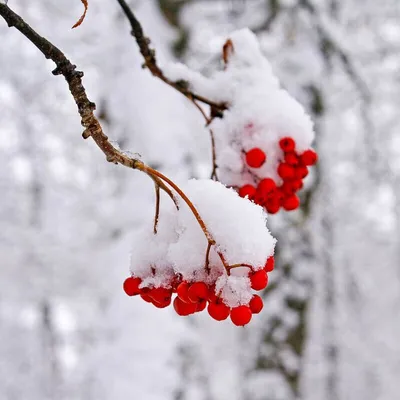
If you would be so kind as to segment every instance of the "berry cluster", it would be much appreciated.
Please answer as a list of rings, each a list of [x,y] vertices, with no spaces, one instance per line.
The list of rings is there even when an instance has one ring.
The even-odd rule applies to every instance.
[[[277,213],[281,207],[287,211],[295,210],[300,206],[300,200],[296,194],[303,186],[303,180],[309,173],[308,168],[317,162],[317,153],[311,149],[306,150],[302,153],[296,152],[296,144],[293,138],[289,137],[285,137],[279,140],[279,145],[281,152],[281,156],[277,163],[276,170],[281,182],[276,182],[272,178],[266,177],[262,179],[257,176],[257,186],[250,184],[246,184],[238,189],[240,197],[246,197],[265,208],[271,214]],[[268,162],[268,155],[261,149],[257,147],[245,152],[245,162],[247,166],[254,169],[258,169]]]
[[[165,308],[172,304],[176,313],[181,316],[186,316],[203,311],[207,308],[208,314],[214,319],[221,322],[229,317],[235,326],[243,326],[249,323],[253,314],[257,314],[263,309],[263,301],[261,297],[256,294],[250,294],[250,300],[245,304],[240,304],[231,308],[223,296],[224,288],[216,282],[210,283],[203,281],[190,282],[183,280],[181,275],[177,275],[170,279],[166,286],[155,287],[146,285],[143,279],[133,276],[126,279],[123,284],[123,289],[128,296],[134,296],[139,295],[143,300],[152,304],[158,308]],[[257,291],[262,290],[268,285],[268,273],[274,269],[274,256],[268,258],[263,268],[256,271],[251,270],[247,277],[250,288]],[[173,294],[177,294],[173,300],[172,299]]]

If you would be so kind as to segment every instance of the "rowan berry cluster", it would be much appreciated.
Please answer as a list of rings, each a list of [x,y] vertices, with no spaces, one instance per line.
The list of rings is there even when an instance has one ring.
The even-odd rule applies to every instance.
[[[221,321],[229,317],[235,325],[243,326],[249,323],[253,314],[259,313],[263,306],[262,299],[253,292],[262,290],[268,285],[268,273],[274,269],[274,254],[275,240],[271,235],[266,225],[266,215],[261,207],[239,196],[236,191],[212,180],[190,180],[185,188],[185,192],[191,200],[191,206],[196,210],[197,220],[191,210],[179,201],[179,210],[173,207],[172,202],[163,203],[156,234],[145,227],[137,232],[134,250],[131,257],[131,277],[126,279],[123,286],[126,293],[130,296],[137,296],[159,308],[165,308],[172,304],[177,314],[181,316],[187,316],[207,309],[209,315],[216,320]]]
[[[316,163],[317,159],[317,153],[311,149],[306,150],[300,153],[296,151],[296,144],[294,139],[290,137],[283,137],[278,143],[281,154],[279,158],[275,160],[275,168],[278,176],[278,182],[268,176],[263,178],[256,174],[252,174],[256,184],[245,184],[238,189],[240,197],[246,197],[265,208],[271,214],[277,213],[281,207],[288,212],[297,209],[300,204],[299,198],[296,194],[303,186],[303,179],[307,176],[309,172],[308,168]],[[247,169],[258,169],[268,162],[268,152],[264,151],[260,147],[255,147],[246,152],[244,156],[244,161]]]
[[[145,286],[142,279],[138,277],[129,277],[124,281],[123,288],[125,292],[128,296],[134,296],[138,295],[145,301],[152,304],[158,308],[166,308],[172,304],[176,313],[181,316],[186,316],[203,311],[207,308],[208,314],[214,319],[218,321],[226,320],[229,316],[234,325],[243,326],[249,323],[253,316],[251,315],[260,313],[263,307],[263,299],[258,295],[253,293],[248,303],[230,307],[223,297],[223,288],[216,282],[210,284],[203,281],[190,282],[183,280],[181,275],[176,275],[164,286]],[[248,278],[251,289],[257,291],[262,290],[268,285],[268,273],[274,269],[274,257],[270,256],[264,267],[256,271],[249,271]]]

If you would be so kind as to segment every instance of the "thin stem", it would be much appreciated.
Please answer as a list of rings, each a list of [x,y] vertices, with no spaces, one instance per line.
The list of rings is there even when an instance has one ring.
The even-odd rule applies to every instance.
[[[211,179],[218,181],[217,170],[216,156],[215,137],[212,129],[209,129],[210,136],[211,140],[212,156],[212,168]]]
[[[160,205],[160,187],[156,182],[155,184],[156,202],[155,208],[154,227],[153,232],[154,230],[154,234],[157,234],[157,227],[159,219]]]
[[[208,243],[207,250],[206,250],[205,267],[206,271],[209,275],[210,272],[209,263],[209,257],[212,244],[209,241]]]
[[[217,173],[216,170],[217,170],[216,157],[215,137],[212,129],[209,129],[210,136],[211,140],[212,158],[212,168],[211,179],[218,181]],[[212,122],[214,118],[215,117],[208,117],[207,115],[201,106],[193,99],[191,99],[193,104],[197,107],[203,116],[206,122],[206,126],[209,126]]]
[[[204,233],[209,243],[213,245],[215,244],[215,241],[210,233],[207,228],[204,222],[199,213],[193,204],[183,191],[171,180],[160,172],[150,167],[143,164],[143,168],[141,170],[151,176],[155,176],[159,178],[167,183],[175,190],[188,206],[192,212]]]

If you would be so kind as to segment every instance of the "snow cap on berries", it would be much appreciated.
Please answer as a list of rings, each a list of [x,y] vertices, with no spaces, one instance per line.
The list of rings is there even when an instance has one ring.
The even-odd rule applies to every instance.
[[[142,230],[135,237],[131,263],[131,274],[142,279],[141,287],[172,287],[177,278],[190,283],[197,282],[204,282],[210,287],[218,282],[218,287],[214,292],[230,307],[248,303],[252,296],[248,275],[251,270],[255,271],[263,269],[267,259],[273,255],[276,240],[272,237],[266,225],[266,215],[261,207],[241,197],[232,189],[228,189],[220,183],[210,180],[191,180],[182,188],[195,207],[215,244],[210,247],[208,265],[206,265],[206,254],[209,243],[198,221],[185,202],[179,200],[179,210],[174,209],[174,204],[167,198],[162,199],[157,235],[148,227]],[[228,270],[232,271],[232,275],[228,277]],[[225,266],[235,266],[231,270]],[[238,267],[244,263],[247,267]]]
[[[190,180],[184,190],[197,209],[211,234],[216,242],[216,246],[211,249],[211,255],[213,263],[222,267],[219,257],[215,250],[220,251],[229,265],[244,263],[251,265],[255,269],[262,269],[267,258],[274,253],[275,240],[271,235],[266,225],[266,216],[262,208],[240,197],[233,189],[229,189],[220,183],[210,180]],[[170,246],[169,258],[174,264],[175,268],[185,276],[188,271],[194,279],[195,270],[204,269],[204,260],[207,243],[205,237],[193,215],[185,205],[181,204],[180,210],[177,215],[179,225],[182,229],[178,241]]]

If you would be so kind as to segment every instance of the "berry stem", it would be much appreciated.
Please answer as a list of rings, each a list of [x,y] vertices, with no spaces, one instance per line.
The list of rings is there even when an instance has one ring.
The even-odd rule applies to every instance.
[[[157,235],[157,227],[159,218],[160,206],[160,187],[156,182],[155,185],[156,203],[155,209],[154,226],[153,230],[155,235],[156,233]]]
[[[164,175],[160,172],[144,164],[142,164],[139,169],[147,174],[152,177],[156,177],[162,180],[172,187],[179,195],[188,206],[192,212],[199,224],[204,233],[209,244],[214,245],[215,241],[210,233],[207,228],[204,222],[199,213],[193,204],[183,191],[170,179]]]
[[[205,267],[206,271],[209,275],[210,272],[209,263],[209,258],[210,250],[212,245],[209,241],[208,244],[206,252]]]

